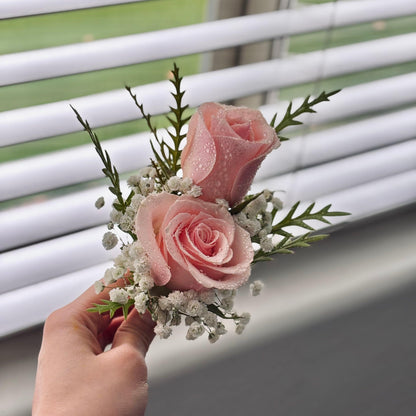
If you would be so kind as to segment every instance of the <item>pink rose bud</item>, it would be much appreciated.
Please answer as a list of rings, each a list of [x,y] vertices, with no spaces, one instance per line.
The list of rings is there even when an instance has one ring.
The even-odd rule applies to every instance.
[[[256,173],[261,163],[269,152],[281,145],[274,130],[266,121],[259,111],[243,107],[228,106],[215,103],[205,103],[199,107],[197,111],[190,120],[186,146],[183,148],[181,163],[184,177],[190,177],[194,183],[202,188],[201,199],[214,202],[218,199],[226,199],[232,207],[242,200],[248,191]]]
[[[167,285],[172,290],[202,290],[207,288],[234,289],[245,283],[250,274],[250,265],[253,259],[253,251],[250,236],[246,231],[236,224],[227,209],[216,204],[187,196],[179,196],[163,192],[158,194],[153,194],[147,197],[140,206],[136,218],[135,228],[138,239],[146,253],[151,269],[152,276],[157,286]]]

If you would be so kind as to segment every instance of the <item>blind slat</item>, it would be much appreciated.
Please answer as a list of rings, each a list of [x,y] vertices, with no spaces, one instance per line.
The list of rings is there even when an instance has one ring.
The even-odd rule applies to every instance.
[[[0,337],[8,335],[20,330],[28,328],[42,323],[51,312],[68,303],[74,299],[91,285],[99,276],[103,275],[106,268],[111,266],[111,263],[104,263],[62,276],[36,284],[27,286],[10,292],[0,294],[0,308],[1,312],[0,321]],[[10,311],[13,311],[13,319],[10,319]]]
[[[322,76],[327,78],[416,60],[416,33],[412,33],[393,37],[329,49],[324,52],[319,51],[282,59],[247,65],[195,75],[184,78],[182,87],[187,91],[186,101],[192,108],[206,101],[222,101],[276,88],[284,87],[306,82],[310,82]],[[0,146],[4,146],[83,130],[69,106],[71,102],[84,117],[88,119],[92,128],[137,119],[138,111],[124,89],[107,92],[69,100],[4,112],[0,114],[0,130],[3,134],[0,138]],[[167,80],[134,88],[134,92],[144,104],[147,112],[155,115],[163,113],[172,104],[169,92],[170,84]],[[321,67],[324,59],[326,68]]]
[[[103,235],[107,228],[103,226],[93,228],[79,232],[0,254],[0,293],[3,293],[46,280],[98,264],[105,261],[108,261],[116,255],[116,250],[107,251],[102,247],[100,242]],[[22,259],[24,259],[24,270],[27,272],[21,273],[22,267]]]
[[[406,142],[353,156],[316,166],[299,170],[278,177],[279,189],[286,190],[280,196],[285,206],[290,206],[301,200],[316,200],[325,195],[331,194],[369,182],[375,181],[416,169],[416,140],[411,140]]]
[[[94,8],[98,7],[146,1],[147,0],[64,0],[66,1],[58,0],[2,0],[0,4],[0,19],[7,19],[28,16],[45,14],[82,9]]]
[[[0,201],[11,199],[43,191],[50,190],[91,180],[102,178],[102,163],[91,143],[71,149],[54,152],[43,155],[6,163],[0,165]],[[147,165],[152,154],[149,142],[149,132],[105,141],[102,146],[109,152],[112,161],[120,173],[132,171]],[[27,177],[36,177],[36,181],[28,181]],[[159,137],[163,137],[163,131],[159,131]]]
[[[407,15],[416,12],[416,3],[412,0],[398,0],[393,3],[389,0],[368,0],[354,4],[350,2],[329,3],[316,6],[292,10],[284,10],[210,22],[158,31],[101,40],[90,42],[6,55],[0,58],[0,85],[6,85],[128,65],[214,50],[269,39],[327,29],[332,26],[339,27],[371,21]],[[336,15],[334,24],[334,10]]]

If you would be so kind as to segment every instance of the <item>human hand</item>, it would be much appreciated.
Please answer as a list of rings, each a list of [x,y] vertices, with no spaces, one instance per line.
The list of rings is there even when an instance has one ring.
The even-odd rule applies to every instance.
[[[45,322],[41,349],[39,354],[32,416],[62,416],[66,415],[89,416],[139,416],[144,414],[147,401],[147,370],[144,357],[154,336],[152,321],[150,315],[140,316],[135,309],[129,313],[127,320],[122,317],[110,319],[108,315],[88,312],[87,309],[104,297],[103,293],[96,295],[92,286],[73,302],[51,314]],[[112,342],[112,348],[104,353],[104,347]]]

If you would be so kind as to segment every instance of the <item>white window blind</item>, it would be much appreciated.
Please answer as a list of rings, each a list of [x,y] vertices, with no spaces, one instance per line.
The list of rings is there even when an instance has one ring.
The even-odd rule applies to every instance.
[[[317,108],[318,114],[303,118],[306,128],[290,131],[291,140],[267,158],[259,173],[254,188],[286,189],[282,197],[287,207],[298,200],[332,203],[335,208],[352,212],[352,216],[341,221],[353,221],[414,203],[416,198],[416,32],[387,34],[376,39],[357,39],[348,44],[336,45],[333,39],[338,28],[352,29],[359,24],[386,24],[387,19],[408,18],[416,14],[416,2],[412,0],[340,0],[316,5],[299,2],[292,8],[110,38],[28,51],[8,53],[0,56],[0,85],[9,86],[56,78],[58,83],[73,75],[179,57],[286,37],[290,43],[296,36],[324,32],[321,48],[303,52],[289,51],[277,58],[194,74],[184,77],[185,99],[192,108],[206,101],[226,101],[275,90],[297,103],[301,100],[297,87],[313,93],[328,81],[335,85],[360,74],[378,74],[362,78],[358,84],[350,80],[342,92]],[[0,337],[41,323],[52,310],[71,299],[103,273],[114,252],[105,252],[100,243],[111,199],[104,185],[93,182],[102,176],[100,162],[91,145],[86,144],[5,162],[0,167]],[[138,112],[120,80],[120,89],[103,92],[0,112],[0,149],[78,132],[82,130],[68,104],[72,104],[95,129],[139,119]],[[136,133],[109,139],[103,143],[121,173],[128,173],[146,164],[150,155],[149,133]],[[133,1],[55,1],[22,0],[1,2],[0,19],[20,19],[25,16],[128,3]],[[170,104],[169,81],[160,81],[134,87],[133,91],[151,114],[163,114]],[[275,112],[282,113],[289,102],[283,101],[261,105],[261,110],[269,121]],[[105,194],[107,203],[104,209],[96,211],[94,201]],[[51,196],[50,191],[64,189],[65,195]],[[396,73],[382,74],[387,68],[398,68]],[[15,316],[12,322],[7,319],[12,309]],[[17,306],[22,303],[28,305],[21,312]]]

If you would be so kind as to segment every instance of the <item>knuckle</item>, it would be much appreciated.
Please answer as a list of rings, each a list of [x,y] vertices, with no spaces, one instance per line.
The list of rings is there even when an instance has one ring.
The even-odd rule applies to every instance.
[[[49,315],[45,321],[43,331],[46,336],[53,332],[56,332],[67,326],[70,322],[68,313],[67,306],[58,309],[54,311]]]
[[[45,322],[44,330],[47,331],[51,330],[62,324],[62,320],[64,319],[64,313],[62,309],[62,308],[56,310],[50,314],[47,318]]]
[[[144,357],[138,348],[131,344],[125,344],[121,347],[122,349],[122,362],[127,371],[131,371],[137,375],[140,375],[140,380],[147,380],[147,368]]]

